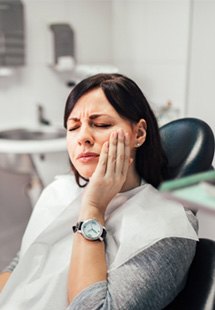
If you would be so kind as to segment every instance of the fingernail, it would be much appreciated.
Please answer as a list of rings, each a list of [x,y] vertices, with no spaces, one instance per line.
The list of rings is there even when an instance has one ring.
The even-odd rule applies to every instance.
[[[129,165],[131,165],[134,160],[135,159],[131,158],[129,160]]]
[[[109,147],[109,142],[107,140],[104,144],[105,148],[108,149]]]
[[[126,131],[125,136],[126,143],[127,141],[129,144],[129,139],[130,139],[129,135]]]
[[[115,131],[111,133],[111,136],[114,138],[116,138],[117,134],[117,132]]]
[[[124,138],[124,131],[121,129],[119,129],[118,132],[119,138]]]

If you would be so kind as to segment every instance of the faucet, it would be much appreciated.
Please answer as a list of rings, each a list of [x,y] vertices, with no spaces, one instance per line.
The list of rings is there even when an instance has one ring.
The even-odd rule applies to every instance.
[[[44,116],[44,107],[40,104],[37,105],[37,110],[38,120],[39,124],[45,125],[49,125],[51,124],[49,120],[47,120]]]

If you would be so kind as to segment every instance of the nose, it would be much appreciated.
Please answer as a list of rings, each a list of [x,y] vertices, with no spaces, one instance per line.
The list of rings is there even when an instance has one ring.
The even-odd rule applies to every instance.
[[[82,127],[79,133],[78,142],[79,145],[93,145],[94,143],[94,139],[90,129],[88,126],[82,126]]]

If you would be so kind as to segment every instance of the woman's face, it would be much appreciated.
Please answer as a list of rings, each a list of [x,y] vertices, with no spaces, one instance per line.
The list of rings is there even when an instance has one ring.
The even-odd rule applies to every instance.
[[[136,130],[135,132],[135,126],[131,124],[128,120],[123,119],[115,110],[111,105],[105,96],[101,88],[96,88],[83,95],[76,103],[67,121],[67,147],[70,159],[72,163],[81,176],[87,179],[91,177],[97,165],[102,146],[105,142],[109,140],[110,134],[120,128],[129,134],[131,150],[134,150]]]

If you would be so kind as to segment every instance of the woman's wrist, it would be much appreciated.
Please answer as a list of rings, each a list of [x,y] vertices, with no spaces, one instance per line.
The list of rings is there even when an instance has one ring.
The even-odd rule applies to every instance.
[[[105,222],[104,217],[104,212],[103,212],[99,209],[97,207],[91,206],[83,206],[79,215],[79,220],[83,221],[84,220],[91,219],[95,219],[99,221],[103,226]]]

